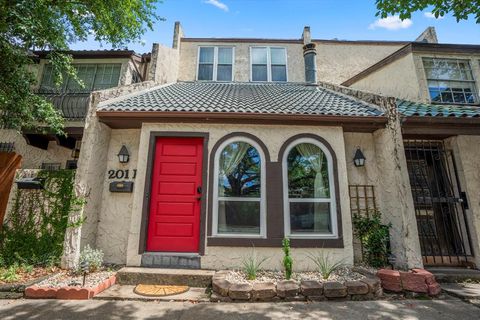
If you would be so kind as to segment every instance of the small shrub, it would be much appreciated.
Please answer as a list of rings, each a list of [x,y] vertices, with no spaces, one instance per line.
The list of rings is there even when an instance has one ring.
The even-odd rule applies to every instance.
[[[318,254],[314,254],[312,253],[308,255],[309,259],[310,259],[314,262],[317,267],[318,272],[319,272],[324,280],[327,280],[333,272],[334,272],[345,265],[344,264],[343,260],[337,261],[332,261],[329,254],[324,252],[323,250]]]
[[[79,265],[83,264],[81,263],[87,263],[89,272],[94,272],[100,269],[103,263],[103,257],[104,255],[102,250],[98,249],[94,249],[92,248],[87,244],[83,250],[80,255]]]
[[[18,280],[20,278],[18,274],[19,268],[20,268],[18,264],[13,264],[7,268],[3,270],[0,270],[0,280],[7,282],[14,282]]]
[[[291,256],[290,255],[290,241],[288,238],[284,238],[282,242],[284,255],[283,261],[283,265],[285,270],[285,279],[290,280],[293,270],[293,260]]]
[[[247,279],[250,280],[255,280],[262,264],[268,259],[264,257],[262,258],[258,258],[255,249],[253,249],[251,254],[244,258],[242,262],[243,266],[243,270],[247,275]]]
[[[381,221],[381,215],[379,212],[375,212],[372,216],[353,216],[353,222],[355,235],[359,238],[363,248],[364,260],[367,264],[373,267],[378,268],[385,266],[388,262],[387,259],[389,252],[389,229],[392,224],[384,225]]]

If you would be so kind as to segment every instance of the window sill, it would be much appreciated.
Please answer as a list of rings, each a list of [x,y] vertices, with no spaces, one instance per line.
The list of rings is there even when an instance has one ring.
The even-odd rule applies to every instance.
[[[242,247],[271,247],[278,248],[282,247],[282,238],[250,238],[228,237],[215,237],[209,236],[207,239],[207,246]],[[318,239],[307,238],[299,239],[291,238],[291,247],[296,248],[344,248],[343,238],[331,239]]]

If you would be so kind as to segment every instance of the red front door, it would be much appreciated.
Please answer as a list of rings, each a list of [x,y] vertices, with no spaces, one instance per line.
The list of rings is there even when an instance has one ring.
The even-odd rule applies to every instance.
[[[198,252],[199,248],[201,194],[202,178],[203,138],[157,138],[153,168],[147,244],[147,251],[188,252]]]

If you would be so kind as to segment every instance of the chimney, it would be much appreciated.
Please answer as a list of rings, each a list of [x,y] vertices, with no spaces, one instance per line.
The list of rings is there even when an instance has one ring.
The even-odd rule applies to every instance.
[[[305,79],[307,83],[310,83],[315,84],[317,81],[317,75],[316,52],[316,47],[315,43],[309,42],[303,46],[303,51],[305,67]]]
[[[177,49],[179,49],[180,45],[180,41],[184,36],[183,30],[180,22],[178,21],[176,21],[174,25],[174,29],[173,40],[172,48]]]
[[[311,42],[311,37],[310,26],[305,26],[302,35],[302,37],[304,44],[305,45]]]

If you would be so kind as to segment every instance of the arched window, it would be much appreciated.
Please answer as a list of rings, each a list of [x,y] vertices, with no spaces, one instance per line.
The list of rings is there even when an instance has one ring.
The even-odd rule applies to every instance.
[[[214,236],[219,236],[260,237],[264,237],[266,233],[265,216],[266,207],[265,200],[265,157],[261,148],[253,140],[242,137],[237,137],[227,140],[221,144],[215,156],[213,202],[213,213],[212,230]]]
[[[332,157],[328,149],[320,142],[312,138],[301,138],[288,145],[283,156],[283,162],[285,230],[285,235],[292,238],[334,238],[338,236],[337,229],[336,208],[332,161]]]

